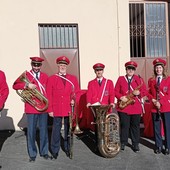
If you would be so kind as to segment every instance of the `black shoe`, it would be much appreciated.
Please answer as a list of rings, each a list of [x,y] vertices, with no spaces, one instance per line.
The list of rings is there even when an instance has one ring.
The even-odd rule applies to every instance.
[[[2,168],[1,164],[0,166],[0,170]]]
[[[134,152],[139,152],[140,151],[139,146],[140,145],[133,145],[132,148]]]
[[[169,149],[167,147],[165,150],[165,154],[164,152],[165,155],[169,155],[170,153]]]
[[[46,154],[42,156],[45,160],[51,160],[53,158],[47,154]]]
[[[70,157],[70,155],[69,151],[65,151],[66,156],[69,157]]]
[[[157,154],[160,154],[162,152],[162,148],[161,147],[157,147],[155,150],[156,155]]]
[[[30,157],[29,162],[35,162],[35,157]]]
[[[52,159],[57,159],[58,155],[58,153],[54,153],[56,154],[52,154]]]
[[[125,144],[121,144],[121,150],[125,150]]]

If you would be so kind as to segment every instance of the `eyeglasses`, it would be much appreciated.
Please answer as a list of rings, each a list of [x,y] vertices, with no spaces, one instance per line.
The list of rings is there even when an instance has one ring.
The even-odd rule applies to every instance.
[[[67,67],[67,65],[62,63],[58,64],[59,67]]]
[[[42,63],[32,63],[30,64],[34,67],[38,67],[42,66]]]

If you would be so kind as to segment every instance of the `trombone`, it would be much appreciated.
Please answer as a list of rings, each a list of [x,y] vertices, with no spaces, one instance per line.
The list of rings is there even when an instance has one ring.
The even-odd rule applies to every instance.
[[[69,114],[69,136],[68,134],[69,138],[69,145],[70,143],[69,152],[69,156],[71,160],[73,157],[73,139],[74,141],[73,137],[73,134],[75,134],[75,135],[83,133],[83,131],[81,131],[79,126],[78,119],[78,115],[76,110],[76,125],[73,132],[73,118],[75,110],[75,94],[74,92],[71,96],[71,100],[74,100],[74,104],[71,103],[71,112]]]

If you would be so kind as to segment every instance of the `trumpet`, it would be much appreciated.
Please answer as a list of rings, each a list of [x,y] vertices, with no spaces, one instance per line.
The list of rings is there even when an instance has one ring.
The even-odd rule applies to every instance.
[[[16,93],[23,99],[20,99],[24,102],[27,102],[35,108],[36,110],[41,112],[46,110],[48,107],[48,99],[41,93],[36,89],[32,89],[26,88],[27,89],[20,90],[16,90]],[[20,82],[30,83],[30,82],[26,76],[26,70],[25,72],[21,74],[19,78],[22,81]]]

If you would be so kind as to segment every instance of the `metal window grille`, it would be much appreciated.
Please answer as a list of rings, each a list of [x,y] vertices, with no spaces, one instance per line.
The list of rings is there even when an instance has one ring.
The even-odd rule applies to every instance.
[[[129,5],[130,35],[130,47],[131,57],[163,57],[167,56],[167,41],[166,20],[166,4],[164,3],[132,3],[130,4]]]
[[[40,48],[43,49],[71,49],[78,48],[78,25],[76,24],[39,24],[39,30],[40,44]]]

